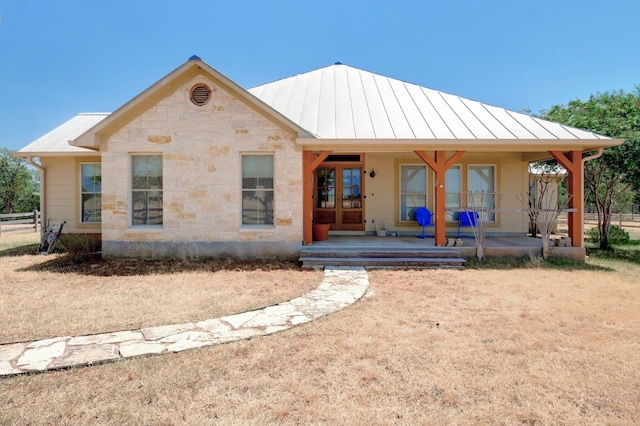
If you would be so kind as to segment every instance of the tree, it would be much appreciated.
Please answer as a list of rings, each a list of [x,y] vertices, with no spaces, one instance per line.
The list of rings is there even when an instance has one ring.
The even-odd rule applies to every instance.
[[[542,254],[545,259],[549,257],[550,243],[550,238],[560,214],[567,206],[571,196],[563,195],[559,190],[563,176],[559,167],[557,164],[539,163],[534,166],[530,165],[529,173],[535,177],[530,184],[530,188],[528,193],[517,197],[521,202],[528,214],[530,221],[530,227],[534,236],[540,233],[542,244]]]
[[[37,172],[29,167],[26,161],[22,158],[14,157],[7,148],[0,148],[0,214],[7,214],[19,212],[26,212],[37,210],[39,206],[39,185]]]
[[[608,92],[591,96],[587,101],[574,100],[565,105],[555,105],[540,114],[542,118],[583,129],[614,138],[625,139],[625,143],[619,146],[605,149],[600,159],[585,163],[584,177],[585,181],[585,196],[594,206],[598,215],[598,226],[600,237],[599,244],[602,249],[610,249],[609,236],[613,208],[617,200],[631,188],[638,194],[640,189],[640,86],[633,93],[615,92]]]

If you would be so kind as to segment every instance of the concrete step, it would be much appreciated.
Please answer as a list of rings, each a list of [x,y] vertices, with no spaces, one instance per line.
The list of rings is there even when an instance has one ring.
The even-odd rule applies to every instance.
[[[407,267],[424,268],[440,268],[463,269],[465,261],[462,257],[440,257],[436,258],[428,257],[338,257],[329,257],[301,256],[300,259],[304,268],[308,268],[330,266],[353,266],[376,267],[388,267],[403,268]]]
[[[378,258],[382,257],[429,258],[460,258],[461,254],[459,250],[430,250],[408,249],[395,249],[351,248],[349,249],[324,250],[312,249],[303,249],[300,253],[301,258],[310,256],[331,258],[335,257],[350,258]]]
[[[388,268],[451,268],[462,269],[465,261],[459,249],[451,248],[390,247],[361,246],[357,247],[306,247],[301,250],[299,259],[302,263],[303,267],[308,268],[330,266],[358,266]]]

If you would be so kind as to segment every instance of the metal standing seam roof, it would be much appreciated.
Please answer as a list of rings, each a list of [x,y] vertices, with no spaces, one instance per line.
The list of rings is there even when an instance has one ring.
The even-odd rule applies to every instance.
[[[604,136],[515,112],[340,64],[329,66],[252,88],[248,92],[301,128],[321,140],[373,140],[468,141],[502,142],[533,141],[547,142],[560,141],[586,141],[601,146],[623,143]],[[92,150],[72,145],[68,142],[76,140],[107,118],[110,113],[81,113],[14,153],[19,156],[67,155],[97,153]]]
[[[248,91],[303,128],[323,139],[366,139],[523,140],[552,140],[611,139],[594,133],[539,119],[526,114],[515,112],[369,72],[341,64],[336,64],[252,88]]]
[[[19,156],[28,154],[30,156],[53,154],[86,153],[95,153],[95,151],[88,149],[74,146],[69,144],[69,141],[76,138],[107,117],[109,113],[80,113],[64,123],[18,151],[15,154]]]

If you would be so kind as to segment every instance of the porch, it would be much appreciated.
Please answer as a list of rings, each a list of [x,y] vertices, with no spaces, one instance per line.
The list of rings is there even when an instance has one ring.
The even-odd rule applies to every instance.
[[[462,246],[436,246],[434,236],[423,239],[412,236],[393,236],[379,237],[375,236],[331,235],[324,241],[315,241],[309,246],[303,246],[300,252],[300,259],[304,267],[318,267],[328,265],[354,265],[376,267],[463,268],[465,260],[476,257],[476,243],[474,237],[461,237]],[[542,256],[542,244],[540,239],[526,236],[497,236],[495,237],[486,237],[486,249],[485,254],[487,258],[496,258],[534,256]],[[585,260],[585,247],[561,247],[553,246],[550,251],[550,256],[579,260]]]

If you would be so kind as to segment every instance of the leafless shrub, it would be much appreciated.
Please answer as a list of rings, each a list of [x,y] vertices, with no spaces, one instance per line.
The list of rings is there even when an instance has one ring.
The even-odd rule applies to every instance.
[[[536,236],[536,230],[541,236],[543,258],[548,258],[550,247],[550,239],[559,215],[567,207],[572,195],[568,195],[567,199],[563,200],[558,196],[557,185],[562,178],[559,169],[545,171],[537,175],[533,185],[530,185],[530,191],[526,194],[517,196],[517,197],[527,212],[531,223],[533,236]]]

